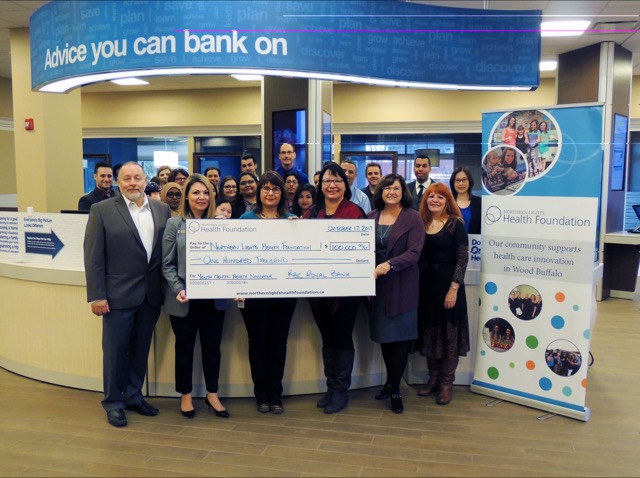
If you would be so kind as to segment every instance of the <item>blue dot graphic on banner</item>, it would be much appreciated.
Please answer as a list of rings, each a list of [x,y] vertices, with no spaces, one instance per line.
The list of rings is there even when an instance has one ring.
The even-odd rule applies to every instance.
[[[497,286],[494,282],[489,282],[485,284],[485,290],[488,294],[492,295],[496,293],[498,289]]]
[[[553,317],[552,316],[551,323],[552,327],[558,330],[562,329],[565,325],[565,321],[562,316],[557,315]]]
[[[544,377],[539,380],[539,385],[542,390],[547,391],[551,390],[551,389],[553,385],[552,381],[548,378]]]

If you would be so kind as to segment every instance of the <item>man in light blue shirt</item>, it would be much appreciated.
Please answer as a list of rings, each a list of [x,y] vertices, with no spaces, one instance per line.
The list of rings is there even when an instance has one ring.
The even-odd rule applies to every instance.
[[[353,161],[344,159],[340,164],[346,175],[348,180],[352,195],[351,197],[351,201],[361,207],[367,215],[371,210],[371,204],[367,195],[357,188],[357,184],[356,180],[357,176],[357,166]]]

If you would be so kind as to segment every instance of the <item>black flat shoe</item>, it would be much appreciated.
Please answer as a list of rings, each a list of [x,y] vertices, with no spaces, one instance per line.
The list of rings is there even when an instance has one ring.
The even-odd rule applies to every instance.
[[[394,413],[399,414],[403,413],[404,407],[403,408],[402,396],[398,394],[393,394],[390,396],[391,400],[391,404],[390,402],[391,409]]]
[[[125,408],[127,410],[133,411],[141,415],[146,416],[155,416],[159,414],[159,410],[151,405],[143,399],[140,403],[127,405]]]
[[[109,424],[115,427],[123,427],[127,425],[127,421],[125,413],[123,409],[115,409],[107,412],[107,418]]]
[[[181,409],[180,410],[181,414],[185,417],[191,419],[193,419],[195,416],[195,409],[193,410],[185,411]]]
[[[213,410],[216,416],[222,418],[230,418],[230,414],[229,413],[226,409],[220,410],[215,409],[211,403],[209,402],[207,397],[205,397],[205,403],[207,406],[209,411]]]
[[[387,382],[383,387],[380,393],[374,397],[377,400],[385,400],[389,398],[391,393],[390,388],[390,386]]]

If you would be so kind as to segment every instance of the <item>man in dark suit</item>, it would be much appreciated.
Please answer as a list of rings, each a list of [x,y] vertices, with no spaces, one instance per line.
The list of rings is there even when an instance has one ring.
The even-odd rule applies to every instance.
[[[89,211],[92,204],[108,199],[116,194],[112,191],[113,179],[113,171],[110,165],[105,162],[98,162],[94,168],[94,173],[93,177],[95,181],[96,186],[93,191],[81,197],[78,202],[78,210]]]
[[[414,174],[417,180],[407,183],[408,187],[413,199],[413,209],[418,210],[424,193],[429,186],[436,181],[429,178],[429,174],[431,169],[431,166],[429,157],[425,155],[417,156],[414,162]]]
[[[150,201],[145,194],[146,178],[144,171],[138,163],[128,162],[123,165],[119,173],[118,182],[121,194],[108,200],[99,202],[91,208],[84,239],[84,259],[88,301],[94,314],[103,318],[103,335],[102,339],[104,396],[102,404],[107,413],[108,422],[114,426],[123,426],[127,424],[124,408],[148,416],[157,415],[158,411],[143,399],[142,390],[152,335],[163,302],[161,262],[161,243],[164,230],[170,211],[167,205],[159,201]]]

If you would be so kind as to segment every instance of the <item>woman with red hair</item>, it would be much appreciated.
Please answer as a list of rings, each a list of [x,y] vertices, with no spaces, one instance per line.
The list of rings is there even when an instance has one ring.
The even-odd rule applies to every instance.
[[[464,280],[468,259],[468,238],[459,208],[449,188],[442,183],[434,183],[425,191],[420,207],[420,213],[425,225],[425,241],[419,261],[420,273],[420,297],[418,309],[418,315],[420,334],[420,352],[426,356],[429,373],[429,382],[417,392],[421,396],[428,396],[437,391],[437,403],[444,405],[450,402],[455,373],[460,356],[465,356],[470,349],[468,319]]]

